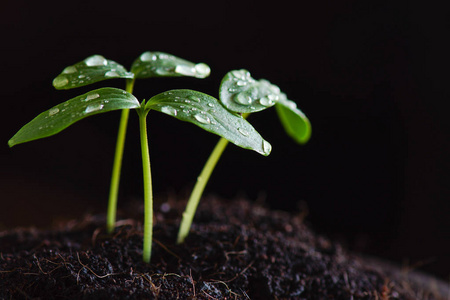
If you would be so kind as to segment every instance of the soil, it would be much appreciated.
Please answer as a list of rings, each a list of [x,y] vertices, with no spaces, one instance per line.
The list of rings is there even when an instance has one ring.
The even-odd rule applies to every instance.
[[[201,203],[188,239],[181,245],[174,244],[184,203],[170,201],[156,208],[152,259],[150,264],[142,263],[142,207],[135,206],[120,215],[133,218],[120,220],[113,236],[107,235],[104,228],[105,215],[87,215],[83,219],[64,223],[50,230],[32,228],[0,232],[0,299],[255,299],[446,299],[449,292],[449,285],[422,274],[402,272],[397,268],[385,263],[348,252],[339,245],[313,232],[303,221],[304,215],[269,210],[260,205],[242,200],[222,201],[210,196]]]

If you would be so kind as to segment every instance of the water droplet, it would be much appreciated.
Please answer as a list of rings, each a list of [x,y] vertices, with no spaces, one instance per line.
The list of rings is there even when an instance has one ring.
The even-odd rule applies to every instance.
[[[53,80],[53,84],[55,88],[61,88],[65,86],[69,83],[69,80],[64,76],[58,76]]]
[[[248,137],[249,135],[249,133],[245,130],[241,128],[238,128],[238,132],[244,136]]]
[[[245,79],[250,77],[250,73],[246,70],[235,70],[231,71],[231,73],[234,77],[238,79],[245,80]]]
[[[236,83],[237,86],[243,86],[247,85],[248,82],[243,80],[238,80]]]
[[[163,52],[157,54],[158,58],[158,59],[162,59],[173,60],[174,58],[174,57],[165,53],[161,53]]]
[[[270,89],[272,93],[276,94],[280,94],[281,91],[279,87],[275,85],[271,84],[270,85]]]
[[[211,71],[209,66],[208,65],[203,63],[198,63],[200,64],[196,64],[195,67],[196,77],[200,78],[204,78],[208,76],[209,76]]]
[[[264,140],[263,139],[262,147],[263,151],[265,154],[269,154],[271,152],[272,148],[271,144],[268,142]]]
[[[104,105],[99,103],[95,103],[97,104],[94,104],[87,106],[84,112],[87,113],[89,113],[97,111],[103,109]]]
[[[192,95],[188,96],[189,100],[190,98],[191,100],[196,102],[199,103],[201,102],[200,98],[194,95]]]
[[[164,106],[161,108],[161,112],[174,116],[177,116],[177,112],[178,113],[176,109],[172,107],[168,106]]]
[[[269,95],[269,96],[262,97],[259,101],[261,105],[266,106],[271,106],[275,104],[273,103],[275,103],[273,99],[275,98],[273,97],[269,97],[273,95]]]
[[[85,99],[84,101],[89,101],[100,97],[101,96],[97,93],[91,93],[93,94],[88,94]]]
[[[55,107],[49,110],[49,116],[52,116],[56,114],[60,111],[59,108]]]
[[[270,101],[275,102],[279,100],[279,96],[276,94],[270,94],[266,97],[268,97]]]
[[[78,78],[81,79],[87,77],[84,75],[79,75]]]
[[[160,75],[169,75],[171,74],[173,69],[171,71],[171,68],[166,68],[160,67],[155,70],[156,73]]]
[[[105,73],[105,77],[119,77],[120,75],[115,71],[111,71],[113,70],[109,71]]]
[[[195,76],[196,72],[195,68],[184,65],[177,65],[175,68],[175,73],[176,73],[187,76]]]
[[[94,55],[85,59],[85,63],[86,65],[91,67],[98,66],[106,66],[108,62],[107,61],[103,56],[99,55]]]
[[[65,68],[62,73],[65,74],[71,74],[76,72],[77,71],[76,67],[72,66],[69,66]]]
[[[270,106],[271,104],[270,100],[266,97],[261,97],[263,98],[259,99],[260,104],[264,106]]]
[[[194,115],[194,118],[199,122],[203,124],[211,124],[211,121],[209,117],[198,113]]]
[[[212,103],[207,103],[208,106],[212,108],[214,107],[214,104]]]
[[[288,102],[289,107],[292,109],[297,109],[297,104],[295,102],[291,101],[292,102]]]
[[[240,93],[234,98],[237,103],[244,105],[250,105],[252,102],[252,98],[246,94],[244,93]]]
[[[145,62],[154,61],[158,59],[158,58],[154,53],[150,52],[145,52],[140,56],[140,60]]]

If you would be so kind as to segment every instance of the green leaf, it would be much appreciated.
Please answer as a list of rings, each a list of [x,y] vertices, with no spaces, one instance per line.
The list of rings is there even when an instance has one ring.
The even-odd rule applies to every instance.
[[[114,88],[101,88],[76,97],[53,107],[50,109],[40,114],[35,118],[24,126],[9,140],[8,144],[10,147],[22,143],[51,136],[58,133],[72,124],[86,117],[114,110],[129,109],[140,107],[139,101],[131,94],[123,90]]]
[[[53,81],[53,86],[57,89],[69,89],[84,86],[104,80],[116,78],[133,78],[134,74],[129,72],[121,65],[111,60],[106,59],[100,55],[93,55],[80,62],[65,68]]]
[[[139,58],[135,60],[130,71],[135,74],[136,78],[165,77],[173,77],[186,76],[200,78],[208,77],[210,73],[210,69],[208,65],[201,63],[196,64],[169,54],[161,52],[152,52],[148,51],[141,54]]]
[[[242,69],[243,70],[234,70],[227,73],[222,80],[219,91],[220,99],[224,106],[231,111],[241,113],[250,113],[260,111],[275,105],[280,95],[280,90],[277,86],[272,84],[268,81],[263,79],[257,81],[251,77],[250,73],[246,70]]]
[[[230,112],[223,107],[216,98],[196,91],[188,90],[172,90],[157,95],[151,98],[147,103],[145,109],[153,109],[164,113],[183,121],[191,122],[207,131],[218,135],[243,148],[253,150],[263,155],[269,155],[271,150],[271,145],[261,137],[259,133],[244,119],[239,115]]]
[[[298,109],[295,102],[288,100],[285,94],[281,93],[279,100],[275,106],[277,113],[284,128],[288,135],[293,138],[296,142],[300,144],[304,144],[310,139],[311,133],[311,125],[308,119],[303,112]]]

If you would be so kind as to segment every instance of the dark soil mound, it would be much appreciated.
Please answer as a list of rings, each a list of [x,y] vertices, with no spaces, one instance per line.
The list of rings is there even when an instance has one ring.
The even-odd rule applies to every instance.
[[[141,263],[142,233],[141,223],[130,218],[120,221],[114,235],[106,236],[104,228],[104,216],[88,216],[80,221],[73,221],[53,230],[24,229],[0,233],[0,299],[60,299],[65,298],[88,299],[446,299],[442,295],[448,292],[448,286],[422,275],[406,274],[401,275],[396,269],[347,253],[338,245],[312,232],[302,221],[301,215],[292,215],[285,212],[274,212],[246,201],[222,201],[208,197],[201,204],[189,237],[184,245],[175,245],[182,205],[175,203],[165,203],[157,211],[151,264]]]

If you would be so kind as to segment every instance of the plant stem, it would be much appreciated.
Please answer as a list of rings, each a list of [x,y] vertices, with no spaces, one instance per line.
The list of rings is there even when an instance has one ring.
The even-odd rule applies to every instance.
[[[143,172],[144,194],[144,230],[143,253],[143,261],[149,264],[151,256],[152,242],[153,216],[153,200],[152,183],[150,161],[149,149],[148,145],[147,132],[146,120],[147,112],[139,111],[140,135],[141,148],[142,160]]]
[[[122,163],[123,153],[125,143],[129,114],[129,109],[122,110],[118,133],[117,137],[115,154],[114,159],[111,180],[109,196],[107,215],[107,231],[110,235],[112,233],[115,227],[117,206],[119,186],[120,176]],[[126,91],[132,94],[134,85],[134,79],[130,80],[127,80],[126,87]]]
[[[221,138],[213,150],[198,178],[187,204],[186,208],[183,214],[182,219],[179,230],[177,239],[177,243],[179,244],[183,243],[188,234],[193,221],[194,216],[205,187],[208,182],[211,175],[217,163],[225,149],[228,144],[228,140]],[[244,119],[248,119],[249,113],[245,113],[241,115]]]
[[[198,178],[192,193],[188,201],[186,209],[183,215],[179,230],[177,241],[178,245],[179,244],[183,243],[189,232],[196,210],[205,187],[217,163],[226,147],[229,141],[224,138],[221,138],[215,147],[205,165],[201,173]]]

